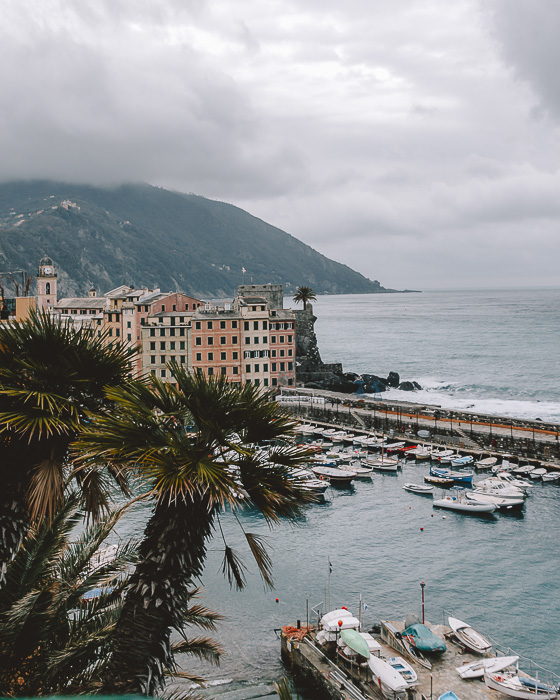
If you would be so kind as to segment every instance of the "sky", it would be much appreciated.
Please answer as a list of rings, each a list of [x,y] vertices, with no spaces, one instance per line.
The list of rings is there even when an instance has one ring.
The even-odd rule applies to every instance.
[[[299,238],[320,252],[391,288],[560,286],[560,81],[557,74],[560,63],[560,3],[549,0],[200,0],[3,0],[0,11],[0,180],[47,178],[102,184],[139,181],[230,202]]]

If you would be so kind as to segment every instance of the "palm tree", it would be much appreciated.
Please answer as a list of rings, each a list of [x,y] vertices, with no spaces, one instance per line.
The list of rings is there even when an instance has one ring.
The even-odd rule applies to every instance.
[[[0,323],[0,484],[0,583],[3,578],[7,564],[19,545],[30,523],[53,518],[63,499],[64,485],[69,468],[66,459],[69,445],[84,424],[87,414],[95,415],[106,403],[104,387],[124,385],[129,381],[130,361],[137,351],[120,345],[110,345],[106,335],[97,336],[88,328],[74,329],[72,325],[45,313],[32,313],[29,318],[21,322]],[[99,471],[90,473],[82,472],[79,477],[86,507],[93,514],[108,506],[102,476]],[[114,474],[124,489],[125,485],[119,474]]]
[[[316,301],[316,295],[312,288],[308,286],[302,286],[296,288],[296,292],[293,297],[293,300],[297,303],[302,301],[305,310],[309,301]]]
[[[169,635],[173,629],[183,634],[182,611],[188,608],[193,579],[201,576],[206,555],[207,544],[216,524],[225,542],[223,570],[233,585],[243,588],[245,567],[238,555],[228,545],[219,518],[220,511],[227,507],[236,512],[241,503],[256,506],[271,525],[283,516],[294,520],[312,498],[299,481],[290,477],[290,468],[303,464],[310,452],[287,445],[259,447],[259,443],[278,440],[291,435],[293,421],[285,411],[254,385],[229,384],[222,378],[215,379],[196,374],[191,375],[175,364],[169,364],[177,385],[165,384],[154,378],[149,385],[138,383],[128,388],[117,388],[107,391],[115,409],[95,418],[77,443],[82,465],[106,464],[115,469],[134,468],[150,489],[153,511],[139,548],[139,560],[128,587],[124,606],[116,631],[114,647],[102,692],[114,694],[137,693],[152,695],[164,687],[163,667],[174,668]],[[272,585],[270,560],[262,537],[246,532],[245,537],[265,582]]]

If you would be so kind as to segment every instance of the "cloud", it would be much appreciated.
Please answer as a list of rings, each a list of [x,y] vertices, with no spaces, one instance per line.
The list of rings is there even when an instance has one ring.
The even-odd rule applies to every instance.
[[[554,31],[560,13],[554,4],[503,0],[410,0],[404,4],[380,0],[276,0],[272,2],[209,0],[49,0],[6,0],[0,34],[0,59],[5,67],[0,77],[0,179],[40,177],[100,183],[141,180],[232,202],[297,236],[317,249],[392,287],[480,283],[482,268],[494,280],[524,279],[527,284],[553,279],[550,261],[558,252],[558,144],[556,120],[560,106]],[[533,273],[523,263],[523,243],[530,248]],[[480,247],[484,248],[484,264],[474,265]]]

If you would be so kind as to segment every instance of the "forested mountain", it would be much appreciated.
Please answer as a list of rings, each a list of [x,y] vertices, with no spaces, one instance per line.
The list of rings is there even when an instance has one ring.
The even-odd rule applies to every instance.
[[[35,276],[39,260],[46,250],[55,263],[59,276],[59,295],[84,295],[92,284],[102,293],[125,282],[134,286],[158,286],[164,291],[180,290],[203,298],[231,296],[240,283],[282,283],[288,295],[299,285],[309,285],[319,294],[391,292],[346,266],[329,259],[287,233],[230,204],[141,184],[105,188],[46,181],[0,183],[0,272],[22,269]]]

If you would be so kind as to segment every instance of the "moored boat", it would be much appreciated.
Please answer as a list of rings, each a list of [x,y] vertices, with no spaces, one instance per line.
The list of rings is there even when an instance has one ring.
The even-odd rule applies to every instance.
[[[433,501],[433,507],[451,510],[471,514],[480,514],[493,513],[496,509],[496,505],[494,504],[472,501],[460,495],[458,496],[447,496]]]
[[[547,472],[546,468],[541,467],[533,469],[534,470],[529,473],[529,478],[535,480],[541,479]]]
[[[519,488],[502,480],[490,479],[486,479],[475,484],[476,490],[480,492],[488,493],[505,498],[524,498],[525,496],[524,492]]]
[[[432,494],[434,489],[432,485],[418,484],[408,482],[403,485],[402,489],[412,492],[422,494]]]
[[[387,659],[387,663],[399,673],[406,682],[409,687],[417,683],[418,677],[416,673],[410,664],[406,660],[398,656]]]
[[[435,476],[452,479],[457,483],[471,484],[474,475],[474,471],[467,471],[463,472],[459,471],[454,471],[450,469],[435,466],[430,468],[430,475]]]
[[[559,480],[560,478],[560,472],[558,471],[550,471],[546,474],[542,476],[542,481],[545,482],[554,482]]]
[[[475,461],[472,455],[466,455],[466,456],[455,458],[451,460],[451,465],[455,467],[464,467],[470,465]]]
[[[443,459],[452,457],[454,453],[452,449],[441,449],[439,450],[432,450],[432,459],[435,460],[440,461]]]
[[[524,507],[524,498],[508,498],[488,493],[475,489],[473,493],[467,492],[466,497],[468,500],[485,503],[491,503],[495,504],[498,510],[518,510]]]
[[[496,657],[483,658],[477,661],[465,664],[455,669],[460,676],[465,679],[478,678],[482,678],[485,672],[492,673],[496,673],[503,670],[516,663],[520,657],[517,656],[502,656]]]
[[[321,479],[327,479],[331,484],[348,485],[355,479],[356,473],[352,471],[323,466],[314,466],[312,469],[313,473]]]
[[[437,485],[443,487],[453,486],[455,482],[452,478],[439,477],[437,476],[429,475],[424,477],[424,481],[430,484]]]
[[[475,464],[476,469],[481,470],[491,469],[493,467],[497,464],[498,460],[496,457],[489,456],[489,457],[481,459],[476,461]]]
[[[510,697],[519,698],[526,700],[545,700],[557,698],[557,689],[553,686],[541,683],[532,679],[514,674],[509,674],[491,673],[485,672],[484,677],[485,683],[487,688],[498,691]]]
[[[470,625],[456,618],[449,617],[448,622],[456,637],[465,647],[477,653],[483,654],[489,651],[492,647],[492,643]]]

